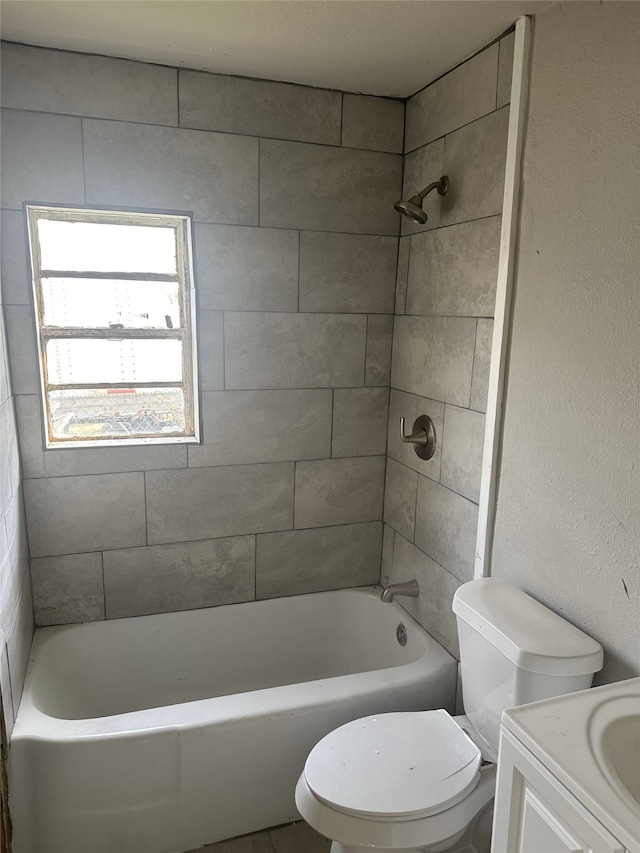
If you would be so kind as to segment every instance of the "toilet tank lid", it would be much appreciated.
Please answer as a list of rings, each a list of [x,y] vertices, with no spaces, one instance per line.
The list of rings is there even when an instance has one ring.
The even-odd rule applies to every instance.
[[[482,635],[515,665],[524,670],[544,674],[563,676],[592,674],[600,670],[603,664],[603,650],[599,643],[521,590],[495,578],[485,578],[471,581],[460,586],[454,595],[453,610],[456,615]]]

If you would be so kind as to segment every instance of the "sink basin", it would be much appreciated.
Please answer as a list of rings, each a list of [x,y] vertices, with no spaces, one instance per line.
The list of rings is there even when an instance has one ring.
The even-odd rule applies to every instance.
[[[593,753],[603,775],[620,796],[636,809],[640,806],[640,695],[628,693],[614,697],[596,707],[592,713],[589,725],[589,738]]]

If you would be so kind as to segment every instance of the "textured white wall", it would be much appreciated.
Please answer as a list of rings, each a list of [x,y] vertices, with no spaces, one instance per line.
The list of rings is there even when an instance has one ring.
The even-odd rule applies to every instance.
[[[640,549],[639,404],[640,300],[638,230],[640,207],[639,150],[639,92],[640,3],[586,3],[570,2],[551,7],[535,19],[514,312],[492,573],[517,584],[599,640],[605,646],[606,665],[598,680],[610,681],[640,673]]]

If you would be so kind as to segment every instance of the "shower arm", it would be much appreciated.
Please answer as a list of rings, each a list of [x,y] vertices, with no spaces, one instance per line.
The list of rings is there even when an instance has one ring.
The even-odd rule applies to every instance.
[[[448,182],[444,179],[441,178],[440,180],[433,182],[420,192],[417,195],[418,198],[423,199],[432,191],[436,188],[440,194],[444,194],[446,192],[447,184]]]

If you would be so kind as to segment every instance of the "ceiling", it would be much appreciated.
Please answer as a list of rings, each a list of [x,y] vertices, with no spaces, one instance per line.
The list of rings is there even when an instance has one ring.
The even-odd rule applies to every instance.
[[[549,0],[366,0],[3,0],[0,5],[1,37],[10,41],[127,58],[169,65],[381,95],[407,97],[476,52],[507,29],[521,14],[538,12]]]

